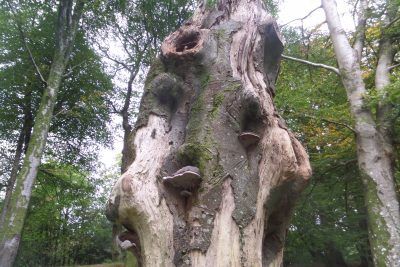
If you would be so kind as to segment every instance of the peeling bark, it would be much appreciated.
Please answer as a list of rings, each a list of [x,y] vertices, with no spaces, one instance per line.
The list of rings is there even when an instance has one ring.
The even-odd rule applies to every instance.
[[[110,220],[122,224],[134,236],[139,236],[140,247],[136,252],[143,266],[281,266],[285,236],[294,203],[298,195],[304,188],[311,173],[308,157],[304,149],[288,129],[274,107],[275,81],[278,75],[280,59],[283,48],[275,22],[265,10],[261,1],[209,1],[200,5],[192,19],[165,39],[161,47],[161,55],[151,68],[148,75],[137,122],[130,136],[131,164],[115,185],[108,204],[107,215]],[[198,167],[202,180],[199,186],[180,188],[178,184],[165,183],[163,177],[171,176],[186,165]],[[243,140],[245,135],[252,136],[250,141]]]

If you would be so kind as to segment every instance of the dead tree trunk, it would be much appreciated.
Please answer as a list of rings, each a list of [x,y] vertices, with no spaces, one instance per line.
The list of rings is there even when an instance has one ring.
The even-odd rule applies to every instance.
[[[137,122],[130,136],[130,166],[115,185],[108,205],[107,214],[110,220],[123,224],[128,231],[120,236],[121,247],[132,250],[142,266],[281,266],[284,240],[294,201],[306,184],[311,172],[306,151],[287,128],[275,109],[273,99],[281,54],[283,48],[275,22],[265,10],[260,0],[248,1],[242,0],[230,1],[205,1],[197,10],[192,19],[165,39],[162,45],[160,57],[153,65],[148,75]]]

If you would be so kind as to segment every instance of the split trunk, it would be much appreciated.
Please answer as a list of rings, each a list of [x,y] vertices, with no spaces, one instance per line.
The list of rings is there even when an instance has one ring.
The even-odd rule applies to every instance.
[[[129,167],[115,185],[108,206],[107,215],[110,220],[121,224],[128,230],[118,237],[121,246],[134,252],[141,266],[281,266],[285,237],[295,200],[306,184],[311,172],[307,154],[297,139],[287,128],[275,109],[273,101],[281,54],[283,47],[275,22],[265,10],[261,1],[236,0],[230,1],[205,1],[196,11],[193,17],[163,41],[160,57],[153,64],[148,75],[137,122],[129,137]]]

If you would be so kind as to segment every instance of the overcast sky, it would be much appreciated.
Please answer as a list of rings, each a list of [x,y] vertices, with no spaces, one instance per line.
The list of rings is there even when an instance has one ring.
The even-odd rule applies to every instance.
[[[321,0],[280,0],[278,24],[283,25],[295,19],[302,18],[308,14],[308,13],[321,5]],[[350,8],[345,0],[336,0],[338,7],[338,11],[341,16],[343,26],[346,30],[350,30],[354,29],[354,23],[350,11],[349,13]],[[308,17],[303,21],[305,28],[311,28],[325,20],[325,16],[322,7],[314,12]],[[290,22],[290,26],[301,26],[301,21],[296,21],[291,23]],[[322,28],[327,30],[327,27]]]

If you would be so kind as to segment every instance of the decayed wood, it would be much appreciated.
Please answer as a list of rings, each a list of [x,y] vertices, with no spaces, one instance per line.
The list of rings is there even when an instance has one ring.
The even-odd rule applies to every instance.
[[[284,125],[273,104],[273,100],[281,53],[283,48],[275,22],[265,10],[261,1],[236,0],[202,3],[190,21],[166,38],[162,45],[160,58],[154,63],[148,75],[137,122],[130,138],[131,155],[135,155],[128,169],[117,182],[110,197],[107,213],[108,218],[121,224],[140,239],[140,248],[136,253],[144,266],[279,266],[282,262],[283,246],[292,208],[297,196],[304,189],[311,172],[307,154],[302,146]],[[179,186],[170,183],[162,177],[175,177],[183,167],[198,167],[201,178],[200,183],[192,187],[185,185],[185,195]],[[258,139],[250,144],[241,139],[250,133]]]

